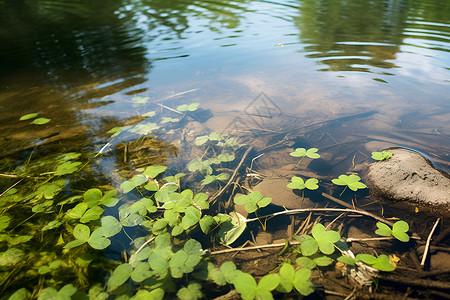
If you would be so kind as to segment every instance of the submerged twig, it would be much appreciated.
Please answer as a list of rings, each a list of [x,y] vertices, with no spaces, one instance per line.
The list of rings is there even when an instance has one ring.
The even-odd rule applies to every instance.
[[[286,243],[279,243],[275,244],[270,244],[260,245],[248,247],[244,247],[227,249],[210,252],[209,255],[214,255],[227,253],[244,251],[255,250],[261,249],[268,248],[285,247]],[[299,245],[300,243],[301,242],[293,241],[289,241],[289,245]]]
[[[1,197],[5,194],[10,190],[13,188],[22,181],[23,181],[24,178],[21,179],[8,188],[3,192],[0,194],[0,198]]]
[[[322,196],[323,196],[328,199],[333,201],[334,202],[350,209],[351,210],[355,210],[353,206],[341,200],[334,197],[323,192],[322,191]],[[361,209],[357,209],[356,211],[365,215],[371,216],[371,217],[380,221],[388,225],[393,226],[393,223],[383,218],[371,213]]]
[[[435,223],[427,239],[426,245],[425,246],[425,250],[422,258],[421,265],[422,266],[424,266],[429,249],[430,244],[431,240],[431,238],[440,220],[440,218],[438,218]]]
[[[257,218],[247,219],[246,222],[251,222],[259,220],[263,218],[269,218],[281,215],[285,215],[302,213],[307,212],[348,212],[355,213],[368,216],[381,221],[387,224],[392,224],[392,223],[380,217],[370,213],[362,210],[352,209],[327,208],[307,208],[303,209],[299,209],[287,210],[263,216],[261,216]]]
[[[253,146],[252,146],[248,148],[242,157],[241,160],[228,181],[226,185],[213,196],[211,198],[209,201],[209,203],[213,203],[218,198],[226,191],[233,182],[236,177],[239,170],[245,160],[247,156],[253,148]]]
[[[156,237],[157,236],[154,236],[151,238],[142,245],[134,254],[135,255],[136,255],[147,245],[153,241]]]

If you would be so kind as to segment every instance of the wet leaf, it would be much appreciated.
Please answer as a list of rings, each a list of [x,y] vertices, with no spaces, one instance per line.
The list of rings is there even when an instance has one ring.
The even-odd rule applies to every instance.
[[[58,165],[58,166],[55,172],[56,177],[57,176],[60,176],[68,174],[71,174],[77,171],[78,170],[78,166],[81,165],[81,162],[72,162],[68,161]]]
[[[199,224],[201,229],[204,234],[208,234],[217,224],[213,217],[209,215],[206,215],[199,220]]]
[[[231,220],[226,221],[221,224],[220,229],[218,233],[219,238],[224,244],[229,245],[238,239],[242,234],[246,228],[247,223],[246,222],[246,218],[240,214],[236,212],[230,212]]]
[[[296,264],[303,268],[312,269],[314,269],[317,265],[317,264],[314,260],[309,258],[309,257],[304,256],[302,257],[298,257],[296,260]]]
[[[204,136],[200,136],[196,138],[194,142],[196,144],[194,145],[200,146],[204,144],[208,141],[209,141],[209,137],[206,135]]]
[[[218,154],[218,159],[222,162],[230,162],[234,160],[235,158],[235,156],[233,154],[223,153],[219,155]]]
[[[295,273],[295,274],[293,283],[295,288],[301,295],[306,296],[314,292],[313,284],[309,281],[309,279],[311,275],[311,270],[304,268],[299,270]]]
[[[374,232],[377,234],[383,236],[391,236],[392,232],[391,228],[387,225],[381,222],[377,222],[376,226],[379,228]]]
[[[136,282],[141,282],[150,277],[154,274],[153,273],[150,269],[150,264],[149,266],[148,262],[139,262],[135,267],[131,275],[131,279]]]
[[[89,239],[90,234],[90,230],[89,227],[83,224],[77,224],[74,228],[73,234],[75,238],[81,241],[87,242]]]
[[[244,273],[239,273],[241,274],[237,275],[233,283],[235,287],[235,288],[241,295],[242,299],[254,299],[256,296],[256,292],[257,284],[255,280],[250,274]]]
[[[115,269],[111,275],[107,283],[108,289],[108,291],[111,291],[119,287],[127,281],[130,277],[133,271],[133,269],[131,265],[127,263],[124,263],[115,268]]]
[[[184,217],[182,219],[182,225],[184,230],[185,230],[197,224],[199,221],[201,217],[201,211],[196,208],[192,206],[190,206],[186,208],[186,209]]]
[[[10,222],[10,217],[6,216],[7,215],[4,215],[0,216],[0,231],[4,230],[5,229],[9,226]]]
[[[26,288],[21,288],[13,293],[8,299],[9,300],[25,300],[27,297],[27,292]]]
[[[356,175],[353,174],[349,175],[341,175],[336,179],[332,179],[332,182],[337,185],[348,186],[351,190],[356,191],[359,189],[363,189],[367,187],[364,183],[360,182],[361,178]]]
[[[0,253],[0,266],[10,266],[16,264],[22,260],[25,255],[25,254],[22,250],[15,248],[10,248],[4,252]]]
[[[88,223],[87,222],[99,219],[102,214],[103,214],[104,210],[104,209],[99,206],[94,206],[86,211],[80,219],[80,222],[84,223]]]
[[[108,207],[113,207],[117,204],[119,200],[116,196],[117,196],[117,192],[116,188],[105,193],[101,199],[100,198],[100,203]]]
[[[32,113],[28,114],[21,116],[19,120],[21,121],[26,120],[32,119],[37,117],[38,115],[38,113]]]
[[[106,216],[101,218],[101,223],[103,230],[103,235],[106,237],[111,237],[117,234],[121,231],[122,227],[120,223],[115,217],[111,216]]]
[[[34,122],[31,123],[38,125],[43,125],[51,121],[51,119],[45,118],[38,118],[32,121]]]
[[[395,270],[395,266],[390,262],[389,257],[383,254],[378,257],[376,262],[373,265],[372,263],[372,267],[382,271],[390,272]]]
[[[355,259],[352,258],[348,256],[340,256],[342,257],[338,257],[337,260],[344,263],[348,265],[350,265],[354,266],[355,264]]]
[[[191,111],[190,112],[194,111],[198,109],[199,103],[194,103],[187,105],[188,104],[184,104],[177,107],[177,110],[181,112],[187,111]]]
[[[198,283],[192,282],[194,283],[188,283],[190,284],[186,287],[181,288],[177,293],[177,297],[182,300],[195,300],[199,299],[203,297],[203,293],[201,291],[201,285]]]
[[[148,166],[142,174],[148,176],[152,178],[156,178],[157,176],[167,170],[167,166]]]
[[[391,152],[387,151],[382,151],[380,152],[372,152],[372,156],[371,157],[375,160],[376,160],[380,161],[389,159],[393,154]]]

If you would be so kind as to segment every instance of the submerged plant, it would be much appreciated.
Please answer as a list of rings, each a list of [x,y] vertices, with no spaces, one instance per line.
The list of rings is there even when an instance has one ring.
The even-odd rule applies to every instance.
[[[315,159],[320,158],[320,155],[317,153],[318,149],[316,148],[304,149],[306,148],[297,148],[292,152],[290,154],[291,156],[296,157],[300,157],[300,159],[294,168],[298,166],[305,156],[311,158],[311,159]]]
[[[403,242],[408,242],[410,238],[408,234],[407,233],[409,230],[409,224],[404,221],[397,221],[397,222],[393,224],[392,229],[387,225],[381,222],[377,222],[376,226],[379,228],[374,232],[377,234],[383,236],[393,236],[399,240]]]
[[[237,197],[234,199],[234,203],[240,205],[244,205],[245,209],[248,213],[252,213],[254,212],[259,208],[265,207],[265,206],[269,205],[272,200],[272,198],[268,197],[263,197],[262,193],[258,191],[254,191],[250,193],[250,194]]]
[[[301,254],[305,256],[310,256],[314,254],[319,250],[323,253],[328,255],[333,253],[335,249],[333,244],[340,240],[340,235],[338,232],[331,230],[326,230],[322,224],[318,223],[313,227],[311,232],[313,236],[307,235],[303,235],[299,237],[294,237],[301,242],[300,246]]]
[[[353,191],[357,191],[359,189],[363,189],[368,187],[364,184],[365,183],[360,182],[361,178],[354,174],[350,174],[352,175],[341,175],[336,179],[332,179],[332,182],[337,185],[341,185],[346,187],[344,189],[341,193],[341,195],[343,194],[347,187]]]
[[[306,296],[314,292],[313,284],[310,280],[311,273],[310,269],[304,268],[300,269],[296,271],[293,266],[287,263],[283,263],[279,271],[280,282],[276,290],[283,293],[289,293],[295,288],[301,295]]]
[[[275,289],[279,285],[280,281],[280,277],[276,274],[270,274],[263,276],[257,284],[256,280],[249,274],[245,273],[241,273],[234,279],[234,285],[236,289],[241,295],[242,299],[247,300],[259,299],[263,300],[268,299],[273,299],[271,291]]]
[[[199,105],[201,104],[197,103],[193,103],[191,104],[183,104],[177,107],[177,110],[181,112],[189,111],[191,112],[197,110]]]

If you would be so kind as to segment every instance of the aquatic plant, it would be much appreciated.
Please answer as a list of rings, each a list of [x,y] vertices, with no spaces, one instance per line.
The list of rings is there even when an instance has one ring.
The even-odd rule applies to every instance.
[[[318,223],[319,224],[315,224],[311,231],[312,236],[306,234],[299,237],[294,237],[301,242],[300,247],[301,254],[305,256],[310,256],[314,254],[319,250],[323,253],[328,255],[333,253],[335,249],[333,244],[340,240],[340,235],[338,232],[331,230],[326,230],[322,224]]]
[[[276,290],[283,293],[290,293],[294,287],[301,295],[306,296],[314,292],[314,288],[312,282],[310,281],[311,273],[310,269],[306,268],[295,270],[293,266],[287,263],[283,263],[279,271],[280,282]]]
[[[254,212],[259,208],[265,207],[265,206],[269,205],[272,200],[272,198],[268,197],[263,197],[262,193],[258,191],[254,191],[250,193],[250,194],[237,197],[234,199],[234,203],[238,205],[244,205],[245,209],[248,213],[252,213]]]
[[[241,294],[242,299],[246,300],[261,299],[273,299],[271,291],[275,289],[279,285],[280,281],[280,277],[276,274],[270,274],[263,276],[257,284],[256,280],[250,274],[244,273],[240,273],[234,280],[234,286],[237,291]]]
[[[387,225],[381,222],[377,222],[376,226],[379,228],[374,232],[377,234],[383,236],[393,236],[399,240],[403,242],[408,242],[410,238],[408,234],[407,233],[409,230],[409,225],[404,221],[397,221],[397,222],[393,224],[392,229]]]
[[[332,182],[337,185],[341,185],[346,187],[344,189],[341,193],[341,195],[343,194],[347,187],[353,191],[357,191],[359,189],[363,189],[368,187],[364,184],[365,183],[360,182],[361,178],[354,174],[350,174],[352,175],[341,175],[336,179],[332,179]]]
[[[372,152],[372,153],[371,157],[375,160],[381,161],[389,159],[393,154],[391,152],[387,151],[383,151],[379,152]]]
[[[311,158],[311,159],[315,159],[320,158],[320,155],[317,153],[318,149],[316,148],[304,149],[306,148],[297,148],[292,152],[290,152],[290,155],[294,157],[300,157],[300,159],[294,168],[298,166],[305,156]]]
[[[199,103],[193,103],[191,104],[183,104],[178,106],[177,109],[178,111],[183,112],[187,111],[192,112],[197,110],[199,105]]]
[[[51,121],[51,119],[45,118],[44,117],[36,118],[39,114],[37,113],[32,113],[28,114],[21,116],[19,120],[21,121],[33,119],[32,124],[39,125],[43,125]]]

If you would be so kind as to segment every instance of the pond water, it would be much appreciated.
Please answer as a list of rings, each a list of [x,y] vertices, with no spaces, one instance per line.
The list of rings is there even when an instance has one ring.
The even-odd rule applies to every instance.
[[[153,149],[156,153],[143,164],[168,164],[173,170],[182,171],[187,161],[198,154],[193,149],[193,139],[177,144],[179,136],[208,134],[214,131],[237,137],[255,148],[261,170],[278,172],[281,165],[297,163],[288,153],[295,148],[317,147],[322,156],[322,162],[308,167],[322,176],[335,176],[348,172],[356,165],[371,161],[369,153],[391,147],[403,147],[420,152],[440,168],[450,172],[450,1],[430,1],[350,0],[346,1],[284,0],[267,1],[181,0],[30,1],[0,0],[0,109],[0,158],[11,165],[24,163],[29,157],[73,151],[94,155],[100,151],[105,152],[94,163],[95,180],[118,187],[123,179],[116,172],[125,168],[122,163],[123,143],[136,139],[124,133],[112,139],[108,131],[116,126],[153,124],[151,137],[129,150]],[[200,109],[190,117],[196,122],[171,122],[169,118],[177,118],[181,115],[174,111],[180,104],[199,103]],[[52,120],[45,125],[30,125],[28,121],[19,121],[20,116],[34,112]],[[5,181],[0,186],[4,191],[14,182]]]

